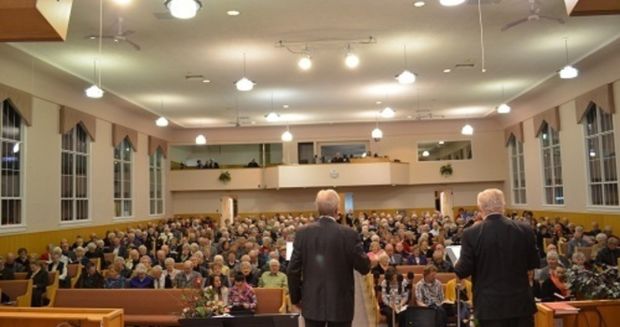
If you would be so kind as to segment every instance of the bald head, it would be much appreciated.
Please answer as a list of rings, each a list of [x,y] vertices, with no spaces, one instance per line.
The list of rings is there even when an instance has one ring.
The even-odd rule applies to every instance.
[[[318,212],[322,216],[327,216],[336,217],[337,215],[338,208],[340,201],[338,194],[332,189],[328,189],[326,190],[322,190],[318,192],[316,199],[316,204]]]
[[[503,214],[505,209],[505,200],[504,195],[502,191],[498,189],[486,189],[478,194],[477,201],[478,206],[481,212],[483,217],[485,217],[491,214]]]

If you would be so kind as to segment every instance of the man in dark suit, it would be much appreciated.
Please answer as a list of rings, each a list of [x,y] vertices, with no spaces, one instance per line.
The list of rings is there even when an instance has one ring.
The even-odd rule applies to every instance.
[[[480,327],[534,327],[533,315],[536,311],[533,295],[530,289],[528,279],[528,272],[538,267],[539,261],[534,234],[531,228],[527,225],[510,220],[503,216],[505,205],[504,194],[498,189],[488,189],[478,194],[477,202],[484,220],[466,229],[463,234],[461,255],[454,269],[457,276],[462,279],[472,275],[473,286],[475,315],[480,322]]]
[[[333,190],[322,190],[317,194],[316,203],[320,216],[319,220],[300,229],[296,232],[292,256],[287,270],[289,290],[291,301],[302,313],[305,320],[305,325],[309,327],[319,327],[351,326],[354,312],[354,290],[353,269],[365,275],[370,271],[370,260],[364,252],[361,240],[358,234],[351,228],[338,224],[334,217],[337,217],[340,200],[338,194]]]

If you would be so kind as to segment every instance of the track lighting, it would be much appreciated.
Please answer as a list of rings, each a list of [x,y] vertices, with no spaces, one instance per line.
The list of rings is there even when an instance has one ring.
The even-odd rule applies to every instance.
[[[196,16],[198,10],[201,9],[202,5],[201,1],[197,0],[167,0],[164,4],[168,9],[173,17],[180,19],[190,19]]]

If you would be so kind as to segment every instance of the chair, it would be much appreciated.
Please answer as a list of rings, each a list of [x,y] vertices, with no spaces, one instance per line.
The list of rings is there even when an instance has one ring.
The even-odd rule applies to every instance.
[[[419,307],[410,307],[403,313],[405,316],[405,326],[426,327],[435,327],[436,321],[436,312],[433,308]]]

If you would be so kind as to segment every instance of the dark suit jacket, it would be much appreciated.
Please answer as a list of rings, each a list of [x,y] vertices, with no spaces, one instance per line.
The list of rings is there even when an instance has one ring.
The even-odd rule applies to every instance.
[[[301,304],[304,317],[311,320],[341,322],[352,321],[354,310],[354,290],[353,269],[358,270],[362,274],[367,274],[370,270],[370,260],[364,252],[361,240],[358,234],[351,228],[338,224],[328,217],[321,217],[317,222],[307,225],[296,232],[292,256],[287,270],[289,290],[292,304]]]
[[[456,274],[462,279],[472,275],[475,315],[479,320],[497,320],[529,316],[533,315],[537,311],[528,280],[527,272],[538,267],[539,263],[538,253],[536,248],[534,234],[529,226],[508,219],[499,214],[488,216],[484,221],[464,230],[463,237],[461,255],[454,269]]]

